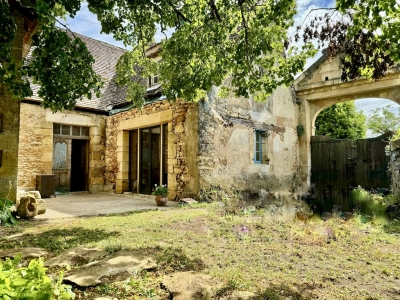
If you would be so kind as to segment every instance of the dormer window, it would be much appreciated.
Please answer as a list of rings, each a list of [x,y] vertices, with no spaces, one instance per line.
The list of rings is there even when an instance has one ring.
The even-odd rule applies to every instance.
[[[158,74],[157,75],[153,75],[149,76],[148,81],[148,86],[149,88],[158,84],[159,83],[159,79]]]

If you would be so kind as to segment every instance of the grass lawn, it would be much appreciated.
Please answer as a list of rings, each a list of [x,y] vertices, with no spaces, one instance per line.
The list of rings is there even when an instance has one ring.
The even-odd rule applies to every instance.
[[[217,205],[203,205],[196,208],[185,208],[163,211],[152,211],[119,215],[70,219],[48,222],[36,220],[21,222],[16,227],[0,228],[0,249],[19,247],[41,247],[46,249],[54,256],[69,248],[80,246],[101,248],[111,252],[133,249],[152,254],[158,259],[159,267],[153,272],[135,274],[129,282],[108,284],[84,290],[75,290],[78,299],[92,299],[96,296],[109,296],[121,299],[142,299],[147,298],[168,299],[168,293],[160,288],[160,282],[166,274],[187,270],[197,270],[216,277],[223,286],[216,290],[216,299],[226,296],[235,289],[257,293],[259,299],[400,299],[400,238],[396,235],[386,233],[382,226],[361,223],[354,219],[346,221],[334,218],[328,221],[310,220],[306,223],[301,221],[285,221],[274,218],[264,211],[235,215],[225,215]],[[336,236],[336,241],[330,238]]]

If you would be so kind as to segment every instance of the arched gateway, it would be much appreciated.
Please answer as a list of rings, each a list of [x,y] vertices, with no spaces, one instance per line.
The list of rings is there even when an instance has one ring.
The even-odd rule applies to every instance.
[[[300,76],[296,79],[295,84],[296,96],[299,100],[300,105],[299,120],[299,126],[304,126],[304,133],[300,138],[300,168],[303,178],[310,182],[311,164],[311,145],[310,147],[311,136],[315,134],[315,128],[314,126],[316,118],[322,110],[334,104],[347,101],[365,98],[383,98],[388,99],[400,104],[400,72],[399,68],[393,68],[388,72],[386,76],[378,81],[372,81],[365,79],[359,79],[348,82],[342,82],[340,78],[341,74],[340,61],[340,57],[330,58],[325,54]]]

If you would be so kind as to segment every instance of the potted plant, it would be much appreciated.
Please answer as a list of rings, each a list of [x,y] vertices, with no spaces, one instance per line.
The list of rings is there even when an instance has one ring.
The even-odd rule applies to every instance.
[[[167,196],[168,194],[168,189],[166,185],[160,185],[162,186],[155,185],[155,188],[151,195],[156,195],[155,199],[157,206],[165,206],[168,200]]]

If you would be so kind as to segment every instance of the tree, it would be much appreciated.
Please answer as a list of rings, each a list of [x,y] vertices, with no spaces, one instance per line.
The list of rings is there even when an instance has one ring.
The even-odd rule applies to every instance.
[[[343,69],[341,77],[341,81],[347,81],[362,77],[378,80],[384,76],[389,68],[394,66],[396,62],[400,62],[400,45],[399,41],[400,15],[399,3],[395,0],[336,0],[336,7],[315,9],[313,11],[321,11],[326,10],[325,14],[320,13],[302,26],[298,26],[298,32],[293,36],[296,41],[301,39],[306,43],[312,40],[316,41],[320,47],[327,47],[329,57],[341,54],[341,61]]]
[[[396,133],[400,129],[399,120],[400,112],[400,108],[395,109],[388,105],[385,107],[378,108],[373,111],[372,115],[368,117],[367,123],[367,127],[371,130],[373,134],[379,134]]]
[[[169,99],[182,98],[189,101],[196,101],[202,98],[212,85],[219,85],[227,79],[232,83],[231,88],[238,96],[248,97],[250,93],[255,94],[257,99],[265,99],[278,86],[283,84],[288,85],[293,81],[294,75],[303,69],[306,58],[316,53],[310,42],[299,51],[295,46],[290,47],[285,42],[288,28],[293,24],[293,17],[296,12],[295,0],[266,0],[261,2],[257,0],[220,1],[216,0],[152,0],[111,0],[107,1],[87,0],[89,10],[96,14],[101,23],[103,32],[113,34],[114,38],[134,47],[133,53],[125,55],[125,62],[130,64],[128,68],[120,64],[121,77],[130,78],[137,73],[135,66],[140,66],[141,74],[144,78],[150,73],[159,71],[164,93]],[[54,26],[58,17],[68,14],[73,17],[80,8],[81,0],[1,0],[0,18],[0,61],[7,63],[1,67],[0,81],[22,99],[32,93],[25,75],[31,76],[41,85],[40,94],[44,101],[44,106],[56,110],[73,107],[77,99],[86,96],[90,97],[99,91],[100,80],[92,71],[91,65],[93,60],[82,42],[64,31],[56,30]],[[10,56],[10,46],[15,34],[15,27],[12,16],[17,10],[38,26],[33,38],[33,46],[32,59],[23,66],[14,65]],[[172,36],[163,42],[163,61],[156,67],[145,60],[144,53],[145,47],[155,34],[159,26],[162,32],[167,28],[174,28]],[[121,79],[121,83],[128,85],[128,96],[139,105],[143,104],[140,98],[144,94],[132,91],[138,88],[137,84],[131,85],[131,80]]]
[[[366,117],[362,112],[357,112],[354,101],[350,101],[333,105],[325,109],[318,115],[315,123],[316,131],[316,135],[322,135],[338,139],[359,139],[365,137],[366,129],[365,123]]]

